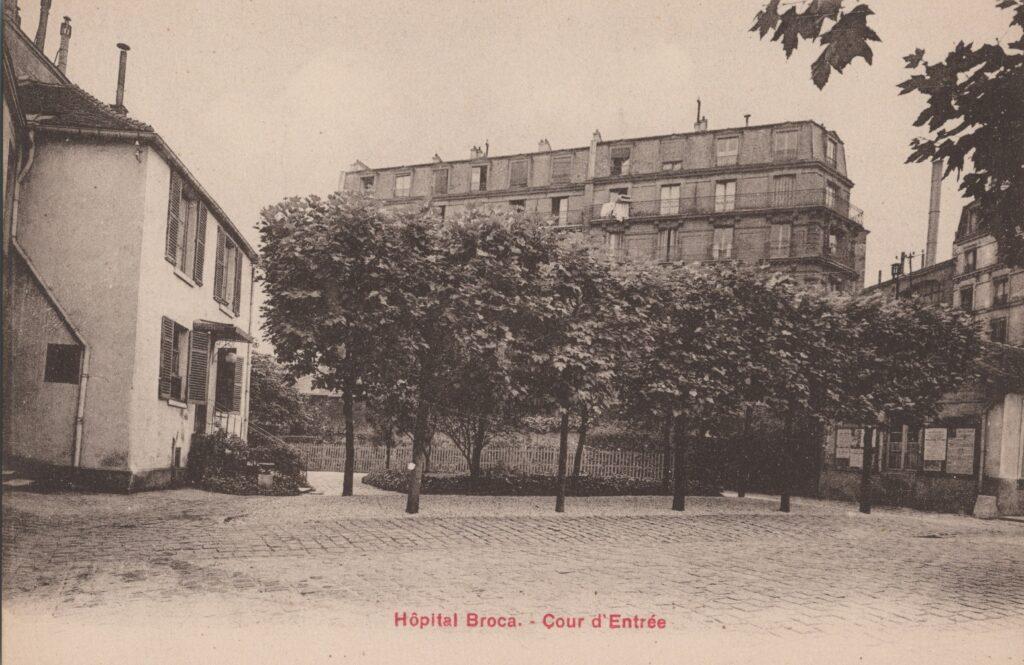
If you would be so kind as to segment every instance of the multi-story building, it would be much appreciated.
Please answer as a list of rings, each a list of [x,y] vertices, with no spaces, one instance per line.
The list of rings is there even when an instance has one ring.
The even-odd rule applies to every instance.
[[[703,118],[693,132],[607,141],[596,131],[588,147],[554,149],[543,139],[536,152],[495,157],[475,146],[467,160],[444,161],[436,155],[431,163],[373,169],[358,161],[340,176],[341,189],[365,192],[395,205],[432,205],[445,215],[475,205],[508,206],[585,231],[592,242],[614,258],[647,261],[730,261],[775,265],[806,285],[846,292],[859,292],[864,280],[864,246],[866,235],[862,212],[850,204],[851,181],[846,174],[845,148],[837,134],[810,120],[709,131]]]
[[[39,30],[33,41],[21,29],[15,0],[4,0],[4,112],[7,137],[9,103],[13,128],[23,120],[16,150],[4,161],[5,181],[10,188],[4,211],[4,459],[24,468],[66,473],[109,486],[132,489],[169,483],[186,462],[192,434],[218,428],[245,435],[248,404],[248,361],[252,320],[252,269],[255,251],[208,192],[153,128],[128,116],[123,100],[127,47],[122,46],[116,105],[104,104],[74,84],[66,74],[71,25],[66,19],[56,66],[43,53],[49,0],[43,0]]]

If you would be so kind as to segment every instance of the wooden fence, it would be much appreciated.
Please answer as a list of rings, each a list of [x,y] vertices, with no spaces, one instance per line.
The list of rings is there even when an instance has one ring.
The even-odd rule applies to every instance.
[[[662,478],[663,456],[655,452],[614,451],[595,449],[583,449],[582,474],[594,477],[628,477],[638,479],[658,480]],[[486,447],[481,456],[481,466],[485,469],[500,467],[528,474],[555,475],[557,471],[558,449],[550,446]],[[298,450],[308,471],[344,471],[345,446],[339,442],[326,442],[307,437],[284,436],[284,440]],[[427,471],[437,473],[468,473],[468,463],[460,451],[452,446],[435,446],[430,455]],[[357,442],[355,450],[355,473],[362,473],[386,469],[386,452],[384,447],[371,445],[365,442]],[[405,469],[412,458],[411,446],[404,445],[392,448],[390,469]],[[570,450],[568,466],[571,473],[574,450]]]

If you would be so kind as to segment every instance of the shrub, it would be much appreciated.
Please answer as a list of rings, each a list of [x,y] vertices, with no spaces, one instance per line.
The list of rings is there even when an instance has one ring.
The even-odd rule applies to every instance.
[[[193,440],[188,460],[187,477],[191,483],[203,489],[232,494],[254,494],[295,495],[305,480],[305,473],[300,456],[294,448],[274,438],[252,435],[249,441],[222,431],[209,434],[196,435]],[[274,486],[269,489],[260,489],[256,483],[260,463],[270,463],[274,465]]]
[[[474,478],[466,475],[430,474],[423,477],[421,494],[483,495],[490,496],[554,496],[557,479],[551,476],[528,475],[503,469],[487,469],[480,477]],[[670,495],[671,491],[665,489],[661,482],[623,477],[612,477],[602,478],[583,476],[577,479],[569,479],[567,485],[567,496],[578,496]],[[408,492],[408,472],[396,470],[374,471],[364,476],[363,482],[379,489],[401,492]],[[688,494],[695,496],[717,496],[721,492],[719,487],[695,480],[688,482]]]

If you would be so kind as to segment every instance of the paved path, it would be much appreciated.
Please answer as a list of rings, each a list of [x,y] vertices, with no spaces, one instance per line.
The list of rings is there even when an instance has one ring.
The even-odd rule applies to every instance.
[[[747,643],[754,658],[768,663],[766,640],[774,640],[782,662],[809,662],[815,643],[832,662],[839,642],[860,659],[872,647],[877,657],[897,647],[921,658],[945,642],[996,662],[1024,663],[1024,525],[891,509],[860,516],[851,505],[797,499],[791,515],[776,513],[772,502],[754,498],[690,499],[685,513],[672,513],[665,497],[570,498],[568,513],[554,514],[551,498],[424,497],[420,516],[404,515],[402,495],[270,497],[231,497],[186,489],[130,495],[42,494],[13,489],[3,493],[4,614],[24,627],[23,637],[46,626],[47,647],[72,644],[71,634],[88,626],[91,640],[106,632],[117,642],[151,633],[153,641],[205,627],[191,648],[236,630],[255,632],[296,630],[295,639],[317,642],[375,634],[390,640],[486,640],[548,645],[542,653],[549,658],[574,640],[592,650],[610,635],[543,629],[544,614],[590,617],[599,612],[664,617],[667,629],[616,638],[609,648],[666,649],[680,640],[704,657],[738,654]],[[515,631],[463,632],[394,628],[394,612],[512,615],[523,626]],[[798,653],[789,650],[794,638],[804,645]],[[310,636],[310,625],[329,626]],[[594,663],[613,652],[603,647]]]
[[[339,472],[307,472],[307,480],[310,486],[314,488],[313,495],[336,496],[342,496],[344,474]],[[353,488],[354,496],[369,496],[392,495],[396,493],[385,490],[382,490],[362,482],[365,473],[356,473],[354,477],[354,484]]]

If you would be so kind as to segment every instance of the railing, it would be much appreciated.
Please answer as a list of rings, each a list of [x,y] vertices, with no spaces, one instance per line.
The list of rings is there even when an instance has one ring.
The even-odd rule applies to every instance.
[[[592,206],[592,219],[599,220],[633,218],[687,216],[754,210],[824,207],[832,210],[860,225],[863,225],[863,211],[850,203],[847,199],[827,189],[819,189],[767,192],[666,199],[633,200],[627,203],[605,203]]]

